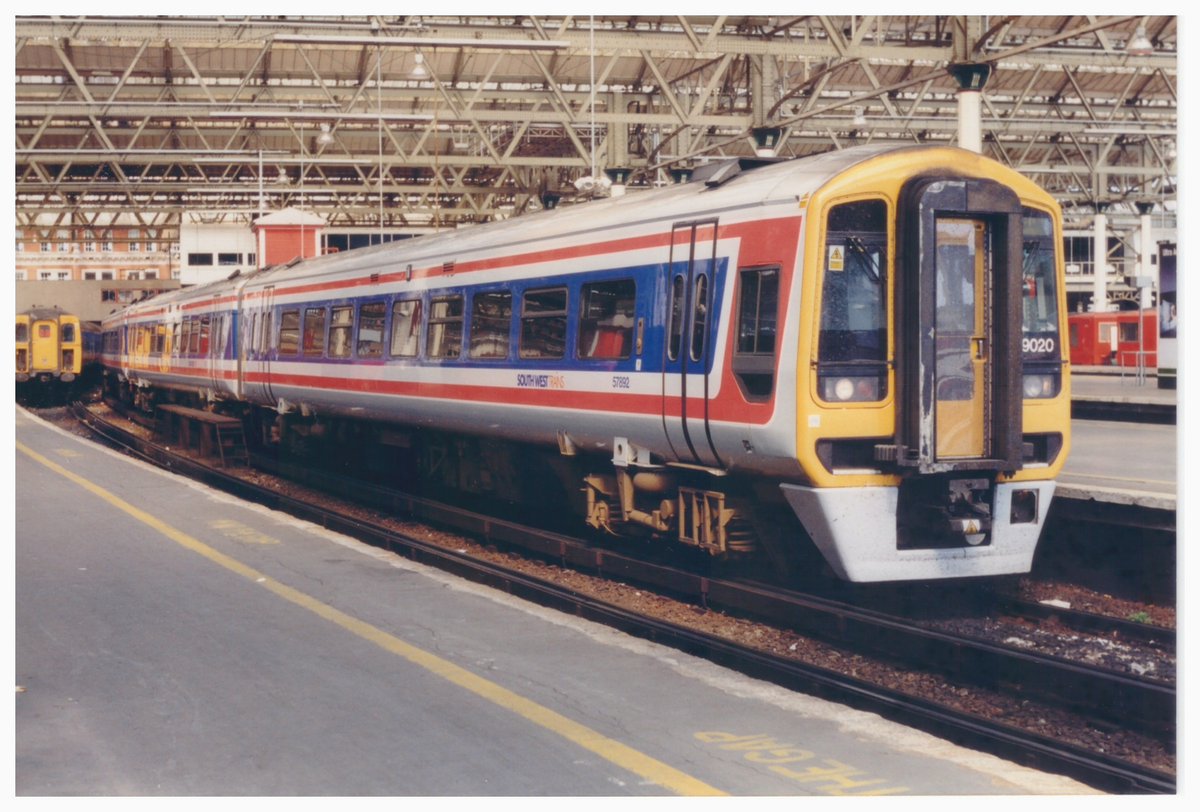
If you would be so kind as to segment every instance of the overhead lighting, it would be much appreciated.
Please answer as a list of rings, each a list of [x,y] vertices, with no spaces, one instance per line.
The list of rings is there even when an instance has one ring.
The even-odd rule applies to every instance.
[[[319,124],[321,132],[317,137],[317,143],[321,145],[326,146],[333,144],[335,140],[331,132],[330,124],[323,122]]]
[[[864,126],[868,123],[865,114],[865,108],[860,106],[854,108],[854,115],[853,124],[856,126]]]
[[[1143,56],[1151,55],[1154,50],[1153,45],[1147,36],[1144,26],[1138,26],[1136,30],[1133,38],[1127,45],[1126,50],[1130,55]]]
[[[415,78],[423,78],[427,76],[428,72],[424,65],[424,56],[420,53],[414,54],[415,64],[410,73],[411,76]]]

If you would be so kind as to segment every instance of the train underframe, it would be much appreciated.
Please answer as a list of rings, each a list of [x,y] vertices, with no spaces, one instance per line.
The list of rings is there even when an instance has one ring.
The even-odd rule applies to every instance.
[[[532,511],[548,522],[561,521],[565,514],[605,535],[694,548],[717,560],[749,563],[781,573],[825,572],[849,581],[869,582],[1005,575],[1028,572],[1054,489],[1054,482],[1004,483],[995,471],[906,477],[900,486],[819,488],[704,469],[650,464],[620,449],[622,438],[614,438],[614,455],[583,454],[561,438],[558,448],[431,429],[315,414],[299,406],[283,411],[208,398],[193,391],[152,389],[110,379],[109,393],[149,413],[166,401],[241,416],[250,444],[279,453],[281,457],[431,497],[509,507],[526,520]]]

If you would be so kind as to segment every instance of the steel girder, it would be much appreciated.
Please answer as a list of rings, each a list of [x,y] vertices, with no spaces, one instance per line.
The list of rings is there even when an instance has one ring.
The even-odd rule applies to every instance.
[[[489,220],[536,208],[547,191],[571,199],[574,179],[618,166],[634,170],[634,184],[666,183],[670,168],[754,151],[753,127],[780,127],[779,154],[800,155],[863,142],[955,143],[958,87],[947,65],[988,64],[991,74],[983,90],[984,151],[1042,182],[1068,206],[1084,211],[1174,199],[1177,114],[1176,25],[1174,17],[558,17],[16,18],[16,190],[19,222],[177,221],[184,210],[274,208],[302,203],[340,224],[400,226]],[[1148,54],[1129,50],[1139,27],[1153,44]]]

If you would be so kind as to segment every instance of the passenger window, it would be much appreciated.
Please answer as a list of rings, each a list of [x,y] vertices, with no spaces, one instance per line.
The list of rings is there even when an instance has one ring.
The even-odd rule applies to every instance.
[[[775,348],[779,277],[779,268],[773,267],[741,270],[740,275],[740,295],[738,307],[737,353],[752,355],[773,355]]]
[[[75,334],[75,326],[71,323],[66,323],[62,325],[62,331],[61,340],[65,343],[73,343],[76,341]]]
[[[632,279],[586,284],[581,289],[578,357],[585,359],[621,359],[630,357],[633,340],[633,333],[636,302],[636,284]]]
[[[325,324],[326,316],[324,308],[309,308],[305,310],[303,340],[304,356],[319,356],[324,354],[325,332]]]
[[[188,318],[189,328],[188,353],[196,356],[199,352],[201,334],[199,320],[195,317]]]
[[[270,334],[272,317],[269,311],[262,313],[259,319],[257,339],[260,354],[265,355],[270,351]]]
[[[18,323],[16,326],[16,342],[28,342],[28,325],[24,323]]]
[[[463,296],[452,297],[432,300],[427,341],[427,357],[431,359],[442,358],[446,359],[457,358],[461,355],[462,342]]]
[[[708,299],[708,279],[707,274],[701,274],[695,278],[693,325],[690,356],[692,361],[700,362],[704,359],[709,304]]]
[[[564,357],[567,327],[567,291],[565,287],[545,290],[527,291],[523,296],[521,332],[519,354],[521,358],[540,359],[560,359]]]
[[[473,296],[469,351],[469,357],[483,359],[503,359],[508,357],[512,308],[512,296],[510,292],[497,291],[477,293]]]
[[[382,356],[383,348],[383,339],[386,311],[386,304],[382,301],[365,303],[361,306],[359,312],[359,321],[357,337],[357,355],[361,358],[376,358]]]
[[[201,356],[208,356],[210,348],[210,317],[206,315],[201,317],[199,322],[200,326],[199,331],[199,346],[198,351]]]
[[[173,322],[171,330],[170,354],[173,356],[178,356],[180,352],[180,340],[181,326],[180,322]]]
[[[280,354],[289,355],[294,355],[298,353],[300,336],[299,331],[300,315],[298,310],[288,310],[281,313],[278,348]]]
[[[668,359],[672,361],[678,360],[682,341],[684,297],[685,280],[683,275],[676,275],[673,279],[672,285],[668,351]]]
[[[396,302],[393,306],[392,317],[392,327],[390,347],[390,354],[394,357],[416,357],[418,354],[421,319],[421,300],[405,300]]]
[[[349,306],[332,308],[328,340],[329,356],[333,358],[345,358],[350,356],[350,339],[353,327],[353,308]]]

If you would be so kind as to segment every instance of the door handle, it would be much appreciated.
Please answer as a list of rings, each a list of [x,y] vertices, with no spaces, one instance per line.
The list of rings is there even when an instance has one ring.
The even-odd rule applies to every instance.
[[[986,356],[987,342],[987,337],[974,336],[970,339],[973,351],[973,355],[976,360],[984,360]]]

